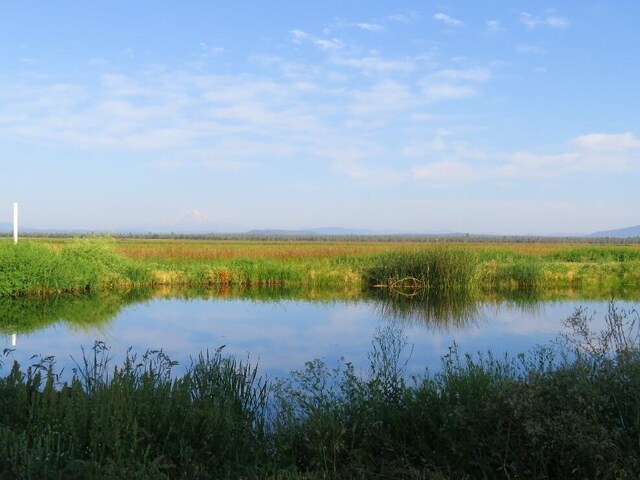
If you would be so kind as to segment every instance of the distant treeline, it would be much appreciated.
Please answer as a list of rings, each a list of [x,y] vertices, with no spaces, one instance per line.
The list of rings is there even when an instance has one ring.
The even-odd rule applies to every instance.
[[[223,233],[116,233],[94,232],[27,232],[20,236],[26,238],[49,238],[53,239],[105,237],[123,239],[201,240],[220,241],[250,241],[263,242],[286,241],[311,242],[421,242],[464,243],[542,243],[565,244],[640,244],[640,236],[632,237],[610,237],[534,236],[489,235],[457,234],[395,234],[373,235],[358,234],[330,235],[306,233],[302,234],[281,234]],[[11,237],[13,233],[7,232],[0,232],[0,237]]]

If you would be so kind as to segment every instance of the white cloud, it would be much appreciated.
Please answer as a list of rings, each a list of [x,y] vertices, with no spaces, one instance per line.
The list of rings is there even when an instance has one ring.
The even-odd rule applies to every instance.
[[[322,38],[311,35],[299,29],[295,29],[290,32],[290,36],[292,43],[299,44],[305,41],[308,41],[320,48],[324,50],[334,50],[339,49],[343,46],[339,39],[331,38]]]
[[[356,115],[370,115],[374,113],[380,114],[389,113],[398,110],[403,110],[412,104],[413,98],[408,88],[403,84],[391,81],[383,81],[373,85],[369,90],[355,91],[350,95],[353,103],[350,108],[351,112]]]
[[[499,176],[518,178],[532,178],[536,179],[547,178],[554,178],[578,171],[580,170],[580,158],[578,154],[574,152],[548,155],[543,155],[532,152],[516,152],[501,156],[506,161],[494,171]]]
[[[386,166],[375,166],[369,165],[363,162],[353,161],[338,161],[333,163],[333,168],[337,171],[357,181],[372,185],[385,185],[394,184],[402,180],[403,176],[397,169]]]
[[[571,149],[567,152],[556,154],[540,154],[532,152],[518,152],[501,156],[506,161],[495,171],[498,175],[521,178],[556,178],[576,173],[596,173],[600,172],[611,173],[628,171],[640,161],[640,140],[631,132],[619,134],[603,134],[595,133],[580,136],[568,142]]]
[[[545,49],[541,47],[536,45],[526,44],[519,44],[516,46],[516,50],[520,53],[529,54],[542,55],[547,53]]]
[[[342,43],[337,39],[324,39],[316,38],[312,40],[314,44],[322,49],[327,50],[336,50],[342,48]]]
[[[434,162],[419,166],[413,168],[412,173],[414,178],[421,180],[453,182],[466,182],[475,180],[479,180],[481,176],[479,172],[472,168],[468,163],[460,161],[443,161],[439,162]]]
[[[491,79],[491,71],[485,68],[472,68],[467,70],[449,69],[440,70],[430,75],[431,78],[455,81],[485,82]]]
[[[430,102],[436,102],[446,100],[450,100],[461,99],[471,97],[477,95],[477,90],[473,87],[461,85],[454,85],[443,83],[438,84],[428,83],[423,85],[422,93],[425,99]]]
[[[595,151],[603,151],[616,152],[638,150],[640,149],[640,139],[630,132],[616,134],[593,133],[577,137],[571,143],[580,149]]]
[[[541,27],[564,29],[569,27],[569,22],[565,18],[551,15],[540,17],[535,16],[527,12],[522,12],[520,15],[520,19],[522,23],[526,26],[531,29],[535,29]]]
[[[613,134],[589,134],[580,136],[566,143],[572,148],[560,153],[541,154],[533,151],[526,151],[492,154],[460,144],[449,144],[444,142],[443,135],[449,132],[440,132],[432,142],[410,145],[402,150],[402,154],[407,157],[427,159],[427,163],[414,166],[411,170],[412,178],[420,180],[473,182],[483,180],[499,181],[509,179],[546,180],[560,178],[581,173],[591,174],[628,172],[635,168],[640,168],[640,139],[631,133]]]
[[[406,60],[387,60],[376,57],[368,56],[370,57],[354,58],[344,58],[336,57],[331,60],[332,64],[350,67],[368,72],[389,72],[410,73],[418,68],[414,62]]]
[[[504,31],[500,24],[497,20],[488,20],[486,23],[487,29],[491,32],[500,32]]]
[[[297,136],[313,138],[323,133],[322,118],[301,101],[301,97],[314,91],[311,83],[267,81],[246,75],[230,76],[198,75],[170,71],[162,74],[142,73],[135,76],[103,75],[90,93],[87,88],[67,83],[48,83],[37,76],[0,95],[0,135],[50,143],[55,143],[83,149],[99,149],[104,148],[137,151],[156,151],[173,148],[184,150],[219,144],[221,139],[236,135],[251,136],[264,136],[263,144]]]
[[[380,24],[374,23],[358,23],[357,26],[360,29],[368,31],[384,31],[384,26]]]
[[[433,17],[434,19],[447,25],[451,27],[460,27],[464,26],[464,22],[460,20],[450,16],[443,13],[436,13]]]
[[[411,21],[410,20],[409,16],[402,14],[395,14],[388,17],[387,17],[389,20],[400,23],[408,23]]]
[[[310,38],[309,34],[303,31],[297,29],[293,29],[295,30],[290,31],[291,40],[295,43],[300,43],[304,40]]]
[[[427,158],[445,150],[446,146],[443,137],[446,135],[437,135],[432,141],[410,144],[402,149],[402,154],[405,156],[415,158]]]
[[[478,94],[478,89],[471,84],[485,83],[491,79],[491,71],[486,68],[472,68],[468,69],[443,69],[432,73],[423,79],[420,83],[422,87],[423,96],[427,102],[433,102],[466,98],[474,96]]]

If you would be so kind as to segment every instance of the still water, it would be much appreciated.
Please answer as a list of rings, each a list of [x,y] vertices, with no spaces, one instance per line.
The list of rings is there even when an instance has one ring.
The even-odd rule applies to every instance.
[[[287,375],[291,370],[303,368],[305,361],[320,358],[332,366],[342,357],[363,369],[367,367],[367,357],[375,331],[391,322],[400,324],[408,340],[408,373],[420,373],[426,368],[437,372],[442,357],[455,342],[463,353],[492,350],[495,354],[526,352],[536,345],[553,341],[563,329],[563,321],[579,307],[585,307],[599,323],[610,305],[608,300],[571,299],[561,295],[554,299],[515,299],[499,298],[458,302],[406,299],[394,301],[378,296],[315,300],[285,293],[224,295],[208,294],[158,297],[155,292],[49,299],[44,302],[24,299],[0,301],[0,347],[12,349],[8,359],[15,358],[24,366],[31,364],[33,355],[55,356],[57,366],[68,373],[82,357],[81,346],[88,350],[97,339],[109,344],[114,362],[119,363],[129,348],[142,355],[147,349],[161,349],[179,364],[175,371],[179,373],[199,352],[223,347],[223,352],[258,363],[261,373],[271,377]],[[639,303],[634,300],[615,301],[619,308],[632,309]],[[6,360],[1,374],[6,373]]]

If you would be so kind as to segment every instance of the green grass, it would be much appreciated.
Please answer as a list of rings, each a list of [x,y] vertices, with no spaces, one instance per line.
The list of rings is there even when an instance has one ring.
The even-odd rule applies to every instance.
[[[362,370],[343,360],[332,366],[315,359],[286,378],[269,382],[260,376],[257,368],[216,351],[198,355],[182,377],[170,374],[175,364],[161,351],[150,351],[139,357],[130,352],[123,365],[111,367],[108,348],[99,342],[79,359],[71,381],[61,385],[53,358],[36,359],[26,369],[7,363],[0,381],[0,478],[412,478],[637,478],[640,467],[640,318],[636,312],[623,312],[612,305],[605,317],[605,330],[593,332],[591,319],[582,308],[565,320],[566,333],[554,343],[514,357],[495,358],[491,353],[473,355],[460,353],[454,344],[437,372],[408,377],[405,368],[411,352],[401,328],[391,323],[377,332],[372,341],[368,367]]]
[[[107,242],[95,240],[78,240],[64,244],[59,252],[37,243],[22,242],[17,245],[6,243],[0,243],[0,297],[28,295],[46,295],[70,292],[87,292],[102,289],[120,288],[146,284],[151,281],[150,271],[144,267],[115,254]]]
[[[477,244],[442,245],[425,243],[362,242],[358,243],[250,242],[239,243],[219,242],[158,241],[130,242],[94,238],[79,240],[24,240],[15,247],[7,240],[0,241],[0,297],[55,294],[157,286],[204,287],[255,287],[260,286],[317,289],[364,289],[376,285],[403,292],[424,289],[455,294],[465,291],[472,295],[486,295],[495,292],[537,292],[557,288],[582,288],[594,290],[640,287],[640,249],[632,246],[505,245]]]
[[[445,248],[432,248],[427,250],[416,252],[389,252],[373,257],[370,265],[365,268],[363,276],[366,285],[380,285],[399,288],[400,283],[421,288],[453,292],[461,290],[467,290],[474,284],[475,258],[470,254],[461,249]]]

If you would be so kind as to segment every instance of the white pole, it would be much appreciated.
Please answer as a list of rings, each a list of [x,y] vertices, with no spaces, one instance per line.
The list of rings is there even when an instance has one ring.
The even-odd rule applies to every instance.
[[[18,203],[14,202],[13,206],[14,218],[13,228],[14,244],[18,244]]]
[[[17,343],[17,333],[13,333],[12,336],[12,346],[15,347]]]

